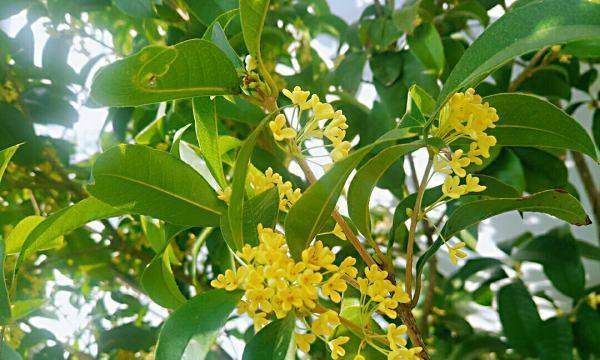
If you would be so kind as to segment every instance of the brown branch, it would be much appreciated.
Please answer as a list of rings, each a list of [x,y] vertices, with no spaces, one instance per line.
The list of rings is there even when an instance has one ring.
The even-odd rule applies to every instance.
[[[508,92],[515,92],[523,82],[549,63],[550,62],[555,59],[555,55],[550,55],[538,65],[538,63],[543,57],[548,49],[548,47],[544,47],[538,51],[530,61],[526,68],[512,81],[509,87]]]
[[[574,151],[570,151],[573,158],[579,175],[581,179],[588,197],[591,204],[594,217],[596,223],[597,235],[597,240],[600,245],[600,192],[596,186],[591,172],[587,164],[583,155]]]

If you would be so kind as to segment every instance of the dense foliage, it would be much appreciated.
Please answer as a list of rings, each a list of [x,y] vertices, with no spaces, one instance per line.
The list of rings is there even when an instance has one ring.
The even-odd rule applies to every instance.
[[[600,262],[600,195],[596,183],[600,122],[597,63],[600,59],[600,3],[595,0],[519,0],[508,5],[502,0],[441,0],[373,1],[352,25],[332,13],[324,0],[9,0],[0,2],[0,19],[23,16],[28,22],[13,38],[0,30],[0,327],[0,359],[135,359],[295,359],[600,359],[600,288],[590,280],[590,270]],[[565,223],[541,235],[527,232],[511,240],[495,243],[504,256],[478,257],[478,225],[488,218],[511,211],[554,217]],[[47,135],[47,129],[72,130],[80,105],[109,108],[99,140],[102,151],[81,161],[73,142]],[[64,308],[64,293],[74,308],[90,308],[81,329],[67,339],[40,326],[39,318],[55,318]],[[526,264],[539,263],[554,291],[536,291],[526,282]],[[92,42],[104,49],[77,72],[67,62],[70,53],[89,54],[85,44]],[[40,64],[36,64],[33,24],[42,23],[48,36]],[[316,48],[318,38],[336,43],[336,59],[326,59]],[[592,129],[587,129],[572,115],[585,105],[593,110]],[[576,239],[571,226],[591,226],[596,226],[595,238]],[[483,327],[471,315],[492,312],[498,331]],[[358,94],[367,87],[378,95],[371,107],[360,102]],[[580,191],[569,182],[569,170],[581,179]],[[387,201],[373,208],[374,190]],[[439,262],[447,259],[456,267],[449,273]],[[490,20],[491,10],[503,15]]]

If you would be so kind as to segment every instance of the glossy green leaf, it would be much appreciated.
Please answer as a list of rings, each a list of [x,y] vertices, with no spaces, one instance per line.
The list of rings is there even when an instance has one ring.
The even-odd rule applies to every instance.
[[[415,103],[423,115],[424,114],[430,116],[435,109],[435,101],[424,89],[419,86],[415,84],[410,87],[409,92],[411,100]]]
[[[503,328],[503,332],[511,346],[521,354],[530,357],[536,357],[538,350],[536,346],[536,340],[539,334],[542,323],[541,319],[538,313],[537,308],[524,284],[519,279],[503,287],[499,290],[497,295],[498,311]]]
[[[596,357],[600,355],[600,342],[598,342],[598,334],[600,331],[600,313],[596,310],[592,309],[587,303],[583,303],[578,309],[576,316],[576,322],[574,325],[574,338],[579,354],[594,354]]]
[[[292,311],[285,318],[273,321],[257,333],[246,345],[242,356],[242,360],[260,360],[264,359],[277,360],[291,360],[295,359],[295,345],[292,338],[295,328],[295,315]]]
[[[205,40],[191,39],[169,47],[154,45],[145,48],[137,54],[115,62],[101,69],[93,80],[91,91],[91,96],[98,103],[105,106],[134,106],[165,101],[200,96],[238,94],[240,83],[235,68],[224,53],[214,44]]]
[[[363,52],[349,52],[344,55],[344,57],[335,70],[333,77],[333,83],[350,94],[355,94],[359,87],[362,79],[363,72],[367,59],[367,54]]]
[[[496,215],[515,210],[527,212],[539,212],[548,214],[575,225],[589,225],[591,222],[581,204],[572,196],[564,191],[549,190],[520,198],[490,199],[481,200],[470,202],[459,207],[450,215],[442,231],[442,235],[447,239],[454,235],[459,231]]]
[[[332,168],[316,182],[309,187],[298,201],[289,211],[285,223],[285,233],[288,246],[293,257],[297,259],[301,257],[301,253],[318,233],[326,222],[330,218],[345,183],[350,174],[363,158],[373,148],[369,146],[361,149],[353,153],[344,159],[334,164]]]
[[[6,169],[12,157],[16,152],[21,145],[22,144],[18,144],[7,148],[0,151],[0,182]]]
[[[243,69],[243,66],[238,55],[235,51],[231,46],[227,37],[220,24],[218,22],[213,25],[210,40],[222,50],[234,66],[235,68],[239,70]]]
[[[175,311],[167,320],[161,330],[155,353],[156,360],[204,359],[208,353],[222,328],[242,297],[243,291],[228,292],[222,289],[217,289],[202,293],[189,300]]]
[[[539,339],[537,343],[541,360],[573,360],[573,333],[572,326],[567,316],[563,316],[561,317],[555,317],[545,320],[541,325]]]
[[[526,185],[525,190],[529,193],[534,193],[550,189],[566,189],[568,182],[568,170],[563,160],[545,151],[534,148],[513,148],[512,150],[518,157],[524,172]]]
[[[440,35],[432,24],[424,23],[415,29],[412,35],[407,35],[407,41],[410,48],[424,66],[426,68],[432,70],[437,74],[441,74],[444,68],[445,61],[444,56],[444,51]]]
[[[165,251],[156,256],[147,266],[142,274],[140,282],[142,287],[147,295],[155,302],[161,306],[170,309],[176,309],[187,301],[177,286],[171,267],[169,256],[169,252]]]
[[[545,273],[548,278],[557,289],[563,293],[575,299],[579,298],[583,293],[585,286],[585,271],[576,241],[570,232],[569,227],[561,227],[550,231],[527,242],[519,248],[512,258],[519,261],[530,261],[542,264]]]
[[[459,345],[454,348],[454,350],[448,360],[478,360],[492,352],[501,354],[508,350],[507,344],[500,339],[496,337],[484,334],[476,334],[461,340]]]
[[[92,170],[93,184],[88,186],[88,190],[92,195],[112,206],[119,208],[126,208],[132,212],[164,220],[177,225],[200,226],[218,226],[220,214],[224,211],[224,203],[218,199],[215,192],[202,176],[185,163],[166,152],[139,145],[119,145],[108,150],[98,157]]]
[[[200,1],[196,0],[187,0],[185,1],[188,5],[192,14],[202,23],[207,26],[209,25],[222,14],[232,10],[238,6],[238,2],[235,0],[204,0]]]
[[[0,264],[3,266],[0,266],[0,325],[4,326],[4,325],[8,324],[11,318],[11,307],[10,300],[5,278],[4,265],[6,253],[5,250],[5,243],[4,239],[0,237]]]
[[[6,239],[6,254],[18,254],[21,250],[21,248],[25,240],[35,227],[45,220],[43,216],[33,215],[24,218],[11,230]],[[59,247],[63,244],[63,236],[59,236],[48,243],[40,244],[41,247],[29,247],[25,256],[27,256],[32,253],[38,251],[51,249]]]
[[[114,0],[115,6],[128,15],[140,18],[148,18],[153,16],[154,14],[152,6],[153,0]]]
[[[258,60],[261,61],[261,37],[270,2],[269,0],[240,0],[240,14],[244,40],[249,53]]]
[[[487,97],[483,100],[489,102],[490,106],[496,108],[500,119],[496,124],[496,128],[488,130],[489,134],[497,137],[498,145],[507,146],[524,146],[574,150],[589,155],[592,159],[597,160],[596,150],[593,141],[585,130],[577,121],[557,107],[547,101],[532,95],[514,93],[512,94],[498,94]]]
[[[449,76],[438,99],[437,105],[438,109],[444,104],[450,95],[456,91],[475,85],[486,77],[494,70],[515,57],[547,46],[579,40],[599,37],[600,31],[600,6],[593,1],[585,0],[551,0],[547,1],[537,1],[522,7],[514,8],[492,24],[471,44]]]
[[[261,123],[248,137],[244,142],[239,151],[235,162],[233,175],[231,183],[232,191],[228,211],[228,217],[232,239],[236,249],[240,249],[249,241],[245,239],[244,223],[249,220],[244,220],[245,186],[251,158],[257,138],[267,122],[272,116],[268,116]]]
[[[195,122],[196,135],[203,156],[213,176],[217,181],[223,190],[227,185],[223,169],[218,143],[217,115],[214,101],[207,97],[197,97],[193,99],[193,111]]]
[[[419,142],[397,145],[389,147],[374,156],[358,170],[351,183],[348,192],[348,206],[349,214],[355,225],[364,236],[371,238],[371,219],[369,209],[369,201],[373,190],[379,180],[391,165],[401,157],[406,154],[416,150],[423,146],[423,142]]]
[[[67,234],[78,228],[92,221],[123,215],[124,211],[108,205],[95,198],[91,197],[66,208],[60,210],[50,215],[30,232],[23,243],[15,266],[15,270],[19,268],[31,248],[36,249],[45,248],[48,244],[53,242],[57,238]]]

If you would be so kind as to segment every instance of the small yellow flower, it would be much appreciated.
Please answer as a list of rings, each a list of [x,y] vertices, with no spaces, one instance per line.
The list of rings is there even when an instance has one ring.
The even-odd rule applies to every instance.
[[[335,113],[332,105],[328,103],[324,103],[320,102],[317,96],[313,95],[311,99],[314,116],[316,120],[323,120],[332,119]]]
[[[255,311],[259,308],[266,313],[272,312],[272,306],[269,300],[274,294],[274,289],[268,288],[258,287],[260,288],[251,289],[246,291],[246,295],[248,304],[251,311]]]
[[[315,335],[309,333],[305,334],[298,333],[294,333],[294,340],[296,344],[298,347],[302,352],[307,353],[310,351],[310,344],[314,342],[316,338]]]
[[[335,254],[327,247],[325,247],[321,241],[317,241],[315,244],[310,246],[301,253],[302,260],[307,266],[307,267],[316,271],[322,268],[327,268],[332,265],[335,259]]]
[[[340,346],[348,342],[350,338],[346,336],[341,336],[333,340],[329,341],[329,346],[331,350],[332,354],[332,359],[336,360],[337,359],[345,355],[345,350],[344,348]]]
[[[449,247],[449,255],[451,260],[454,265],[457,265],[458,261],[458,258],[465,258],[468,254],[461,250],[459,250],[465,247],[467,245],[463,242],[460,242],[455,245],[451,247]]]
[[[449,162],[442,156],[435,156],[433,159],[434,170],[437,172],[449,175],[453,172],[452,171],[449,167]]]
[[[356,263],[356,259],[352,257],[346,257],[339,266],[338,270],[338,273],[349,276],[349,277],[354,278],[358,275],[358,271],[354,266]]]
[[[489,136],[484,134],[484,135],[479,136],[477,139],[477,144],[479,148],[481,151],[481,155],[486,158],[489,158],[490,154],[489,152],[489,148],[496,145],[497,141],[495,137],[493,136]]]
[[[471,142],[469,150],[466,155],[470,162],[476,165],[482,165],[483,161],[478,157],[482,155],[482,153],[480,149],[478,149],[477,142]]]
[[[249,244],[245,244],[241,251],[237,251],[236,254],[242,259],[246,262],[249,263],[253,260],[257,253],[257,248],[251,247]]]
[[[405,292],[401,284],[397,283],[394,289],[393,299],[400,303],[401,303],[405,304],[410,302],[410,298],[409,294]]]
[[[263,312],[259,312],[259,313],[254,314],[253,319],[255,332],[257,332],[269,323],[269,320],[265,318],[267,314]]]
[[[435,306],[432,309],[432,310],[436,315],[440,316],[444,316],[446,315],[446,311]]]
[[[280,141],[287,139],[292,139],[296,137],[296,132],[294,129],[286,127],[286,117],[282,114],[278,114],[274,120],[269,122],[269,126],[274,136],[275,140]]]
[[[230,186],[227,186],[226,188],[221,191],[218,192],[218,199],[219,199],[229,204],[232,192],[232,190]]]
[[[338,161],[344,158],[348,155],[351,146],[350,142],[346,141],[343,141],[336,145],[334,149],[331,153],[331,158],[335,161],[333,162]]]
[[[312,332],[317,336],[330,336],[337,325],[341,324],[337,313],[331,309],[320,315],[312,324]]]
[[[366,360],[365,357],[359,354],[358,354],[352,359],[355,360]]]
[[[338,304],[341,300],[341,296],[340,294],[347,290],[347,285],[345,281],[341,277],[342,275],[338,273],[331,276],[325,283],[321,288],[323,296],[328,297],[334,302]]]
[[[378,304],[377,309],[379,312],[383,313],[387,316],[392,319],[396,318],[397,314],[395,310],[398,306],[398,302],[392,298],[386,298]]]
[[[336,223],[332,233],[334,235],[340,239],[345,241],[346,240],[347,240],[346,236],[339,224]]]
[[[346,118],[340,110],[339,110],[334,113],[333,118],[324,129],[323,134],[335,145],[336,145],[342,142],[346,134],[345,129],[349,128],[346,122]]]
[[[479,185],[479,178],[471,175],[472,174],[468,174],[466,178],[465,191],[465,193],[476,192],[481,192],[485,190],[486,186]]]
[[[588,300],[587,298],[588,303],[592,309],[596,310],[598,307],[599,302],[600,304],[600,295],[597,295],[596,292],[591,292],[588,296]]]
[[[422,350],[423,349],[419,347],[415,347],[410,349],[403,348],[399,348],[395,350],[394,350],[388,354],[388,360],[420,360],[420,356],[418,355]]]
[[[300,289],[295,287],[287,287],[282,289],[278,292],[278,296],[281,300],[281,308],[287,312],[291,311],[292,307],[300,308],[303,304],[303,298],[302,293]]]
[[[293,104],[299,106],[301,110],[305,110],[311,107],[311,103],[307,102],[307,100],[310,95],[310,91],[303,91],[299,86],[295,86],[292,92],[287,89],[283,89],[282,92],[285,96],[291,100]]]
[[[382,280],[386,279],[388,275],[387,271],[381,270],[378,265],[374,264],[369,267],[370,268],[365,268],[364,271],[367,278],[368,279],[372,282],[374,282],[378,280]]]
[[[407,327],[404,325],[398,326],[395,324],[390,324],[387,331],[387,339],[390,344],[390,349],[394,350],[398,349],[401,345],[402,347],[406,346],[407,342],[403,335],[407,333]]]
[[[452,170],[457,176],[462,177],[466,176],[466,172],[463,168],[470,164],[469,158],[463,157],[463,149],[458,149],[453,153],[452,158],[448,163]]]
[[[457,199],[458,198],[466,193],[466,185],[460,185],[460,178],[457,176],[447,176],[443,184],[442,189],[444,195],[449,197],[453,199]]]
[[[216,280],[211,280],[211,286],[215,288],[222,288],[228,291],[232,291],[236,289],[239,285],[238,278],[233,270],[227,269],[224,274],[219,274]]]

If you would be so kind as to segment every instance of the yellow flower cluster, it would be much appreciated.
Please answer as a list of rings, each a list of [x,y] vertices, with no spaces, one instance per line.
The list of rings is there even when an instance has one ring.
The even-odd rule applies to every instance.
[[[279,114],[268,124],[276,141],[293,140],[299,145],[305,140],[312,138],[322,139],[324,137],[330,140],[333,148],[329,154],[334,161],[338,161],[347,156],[351,146],[350,142],[344,140],[348,126],[346,118],[341,110],[335,111],[331,104],[321,102],[318,96],[307,91],[303,91],[300,87],[296,86],[292,91],[285,89],[282,91],[285,96],[290,99],[292,103],[299,111],[298,119],[302,111],[312,110],[312,115],[309,119],[304,127],[299,131],[287,125],[287,120],[284,114]]]
[[[301,190],[297,188],[295,189],[290,181],[283,181],[282,177],[270,167],[264,173],[252,166],[250,166],[248,177],[250,185],[253,190],[255,196],[274,187],[278,187],[279,196],[280,200],[279,207],[281,211],[288,211],[300,198],[302,194]],[[218,193],[218,198],[229,204],[232,190],[229,186]]]
[[[479,179],[467,174],[465,168],[471,164],[482,165],[481,157],[486,158],[490,157],[489,149],[496,144],[496,138],[485,133],[488,128],[494,128],[496,123],[499,119],[495,109],[487,103],[482,103],[482,97],[475,94],[474,89],[470,88],[464,93],[458,93],[454,94],[440,112],[439,127],[432,129],[432,135],[440,138],[448,145],[460,138],[472,140],[466,153],[461,148],[446,156],[438,153],[434,158],[434,167],[436,171],[449,175],[446,179],[442,189],[445,196],[454,199],[471,192],[480,192],[486,189],[479,184]],[[460,185],[460,179],[466,177],[466,184]]]
[[[272,314],[280,320],[293,310],[299,317],[309,316],[316,311],[319,295],[339,304],[347,286],[346,279],[356,277],[358,271],[354,266],[357,260],[352,257],[347,257],[338,265],[334,264],[336,257],[332,250],[317,241],[302,252],[300,261],[295,261],[289,254],[284,236],[276,231],[258,225],[259,245],[255,247],[247,245],[236,254],[244,263],[235,270],[229,269],[211,282],[211,286],[229,291],[242,288],[245,292],[244,299],[238,307],[239,314],[246,313],[252,318],[257,331],[270,322],[268,318]],[[304,334],[298,333],[294,336],[300,349],[306,352],[310,351],[310,345],[317,337],[331,337],[336,326],[340,324],[338,314],[332,310],[328,310],[318,315],[309,327],[311,333]],[[325,340],[331,345],[333,359],[344,354],[341,345],[345,342],[343,338]]]

